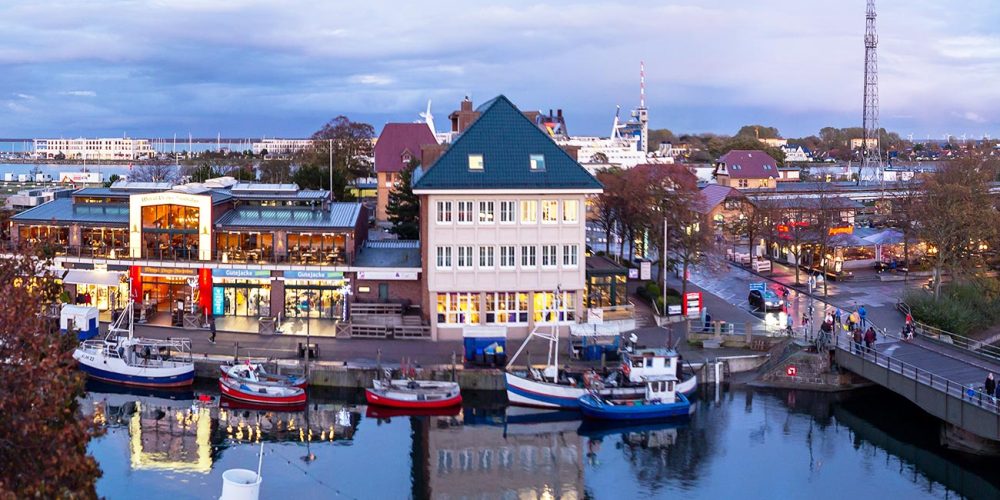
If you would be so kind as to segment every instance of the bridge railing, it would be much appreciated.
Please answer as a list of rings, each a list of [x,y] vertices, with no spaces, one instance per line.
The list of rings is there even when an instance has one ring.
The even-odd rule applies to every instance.
[[[993,413],[1000,415],[1000,406],[997,399],[984,393],[981,386],[969,386],[923,369],[917,366],[892,357],[876,350],[865,348],[863,343],[859,345],[842,336],[837,336],[836,345],[837,349],[852,356],[886,369],[890,372],[899,374],[906,378],[955,398],[975,404]]]
[[[961,349],[967,350],[980,355],[986,356],[995,361],[1000,361],[1000,348],[989,343],[960,335],[916,321],[911,324],[913,324],[915,337],[916,336],[930,340],[952,345]],[[897,302],[897,309],[905,314],[910,314],[911,312],[909,305],[902,301]]]

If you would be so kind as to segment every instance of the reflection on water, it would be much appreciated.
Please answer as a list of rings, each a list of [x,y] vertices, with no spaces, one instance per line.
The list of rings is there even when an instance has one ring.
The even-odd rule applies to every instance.
[[[836,395],[790,391],[768,392],[740,389],[723,393],[719,401],[700,401],[696,413],[687,421],[655,424],[612,425],[581,422],[576,413],[504,407],[499,401],[469,395],[466,407],[414,416],[358,404],[357,394],[312,394],[311,405],[293,412],[277,412],[219,402],[212,386],[195,392],[133,393],[92,385],[83,408],[109,432],[90,445],[105,472],[98,485],[100,495],[121,498],[141,489],[144,499],[218,498],[222,471],[235,467],[255,468],[260,442],[265,443],[262,498],[328,497],[367,498],[519,499],[526,498],[644,498],[682,495],[687,498],[759,498],[794,497],[825,492],[838,496],[928,498],[947,496],[994,497],[998,495],[997,460],[973,459],[951,453],[937,444],[937,422],[882,390]]]

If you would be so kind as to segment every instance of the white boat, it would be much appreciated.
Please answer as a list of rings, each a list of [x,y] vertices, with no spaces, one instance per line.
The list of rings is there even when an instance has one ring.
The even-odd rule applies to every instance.
[[[558,326],[553,326],[549,331],[533,330],[508,362],[505,377],[507,397],[511,404],[547,408],[579,408],[579,398],[594,391],[603,398],[623,398],[641,396],[646,389],[643,377],[662,375],[678,376],[681,372],[677,351],[665,348],[645,349],[623,353],[622,368],[603,380],[593,372],[576,375],[559,372],[559,343]],[[534,336],[549,342],[547,361],[544,370],[531,367],[522,372],[514,372],[511,367]],[[680,378],[676,391],[685,394],[692,394],[698,385],[696,375],[689,373]]]
[[[126,308],[111,326],[104,340],[89,340],[82,342],[72,355],[78,362],[79,368],[92,378],[125,385],[152,387],[177,387],[188,386],[193,383],[195,371],[191,355],[191,339],[174,339],[166,340],[139,338],[134,337],[134,316],[133,303],[130,299]]]

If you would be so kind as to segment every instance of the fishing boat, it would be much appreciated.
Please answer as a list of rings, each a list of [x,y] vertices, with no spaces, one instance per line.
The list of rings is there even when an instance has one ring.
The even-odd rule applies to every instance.
[[[230,378],[242,382],[264,385],[270,385],[294,387],[305,389],[307,385],[307,381],[304,376],[294,375],[280,375],[268,373],[262,364],[256,363],[251,363],[248,359],[247,362],[242,364],[224,365],[220,366],[223,378]]]
[[[676,391],[678,379],[672,375],[645,377],[646,390],[644,395],[639,398],[606,398],[594,393],[584,395],[579,400],[579,407],[584,417],[597,420],[626,421],[669,419],[688,416],[691,411],[691,405],[686,396]]]
[[[307,396],[302,388],[290,386],[268,385],[243,382],[230,378],[220,377],[219,382],[220,391],[224,397],[256,405],[271,406],[296,406],[305,405]]]
[[[72,354],[80,369],[92,378],[109,382],[133,386],[164,388],[189,386],[193,383],[195,371],[191,353],[191,340],[184,338],[163,340],[134,337],[134,312],[133,301],[129,300],[125,309],[112,324],[104,340],[88,340],[81,343]]]
[[[571,373],[559,370],[559,334],[556,326],[544,330],[539,327],[532,331],[508,362],[505,378],[508,400],[515,405],[551,408],[579,408],[579,398],[593,391],[604,397],[641,397],[645,391],[644,377],[662,375],[683,376],[677,388],[678,392],[691,395],[697,388],[697,378],[693,371],[684,371],[677,352],[673,349],[651,348],[622,352],[622,365],[603,379],[592,370],[584,373]],[[543,369],[531,367],[523,371],[516,371],[511,368],[532,338],[539,338],[549,343],[547,362]]]
[[[444,408],[459,405],[462,400],[460,389],[456,382],[421,381],[408,379],[398,379],[389,381],[379,380],[373,381],[373,387],[366,389],[366,398],[369,404],[400,408]]]
[[[437,408],[401,408],[377,405],[373,405],[366,406],[365,418],[382,419],[386,419],[402,417],[424,416],[429,417],[455,417],[461,412],[461,405],[454,405],[449,407]]]

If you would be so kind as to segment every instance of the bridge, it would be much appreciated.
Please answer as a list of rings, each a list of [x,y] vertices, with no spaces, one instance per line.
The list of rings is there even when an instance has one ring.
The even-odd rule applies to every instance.
[[[992,372],[1000,381],[1000,351],[983,345],[976,347],[975,343],[958,336],[946,336],[927,330],[920,330],[912,340],[905,340],[890,334],[870,350],[857,346],[844,335],[838,335],[835,347],[835,360],[841,367],[863,377],[908,399],[925,411],[953,427],[945,427],[946,433],[973,451],[995,453],[1000,450],[1000,407],[997,400],[983,393],[983,387],[987,374]]]

